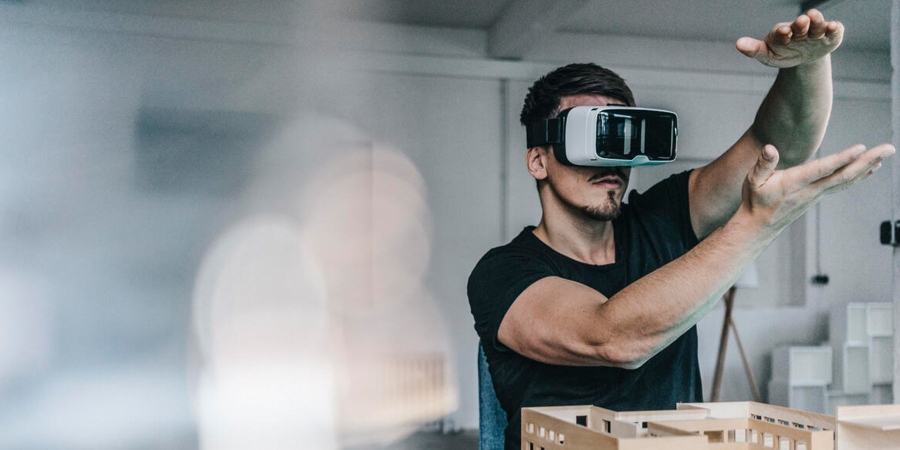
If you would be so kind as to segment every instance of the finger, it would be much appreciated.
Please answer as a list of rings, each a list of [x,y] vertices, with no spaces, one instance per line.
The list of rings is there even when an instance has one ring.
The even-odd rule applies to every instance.
[[[829,194],[850,188],[851,187],[859,182],[868,178],[876,172],[882,167],[882,163],[878,162],[865,170],[861,171],[848,182],[839,183],[834,186],[824,189],[822,194]]]
[[[790,25],[786,24],[779,24],[770,32],[769,37],[773,44],[784,45],[788,44],[790,42],[792,35],[792,30]]]
[[[756,59],[762,59],[767,53],[767,47],[764,42],[750,37],[741,37],[736,43],[736,49],[746,56]]]
[[[867,166],[860,170],[854,170],[851,175],[845,175],[842,170],[826,179],[825,179],[810,186],[809,189],[814,190],[818,190],[820,196],[829,194],[847,189],[860,182],[868,178],[881,168],[882,164],[880,161]]]
[[[826,28],[826,32],[825,36],[830,39],[835,40],[840,43],[843,37],[844,33],[844,27],[842,23],[837,21],[827,22]]]
[[[771,145],[766,145],[761,152],[757,162],[748,174],[748,181],[750,185],[757,188],[765,185],[765,184],[775,171],[779,160],[779,154],[776,148]]]
[[[842,189],[850,186],[860,179],[867,177],[866,173],[873,169],[884,157],[879,154],[886,149],[883,147],[876,147],[875,149],[864,151],[854,157],[844,165],[837,168],[832,172],[809,184],[808,189],[816,191],[820,194],[825,194],[833,191]],[[853,149],[863,146],[855,146],[850,148]]]
[[[808,34],[810,25],[810,18],[805,14],[797,17],[791,24],[792,39],[797,40],[807,39],[806,38]]]
[[[810,21],[808,37],[811,39],[820,39],[826,34],[826,23],[823,14],[819,11],[815,9],[811,9],[805,14],[809,17]]]
[[[792,168],[785,171],[786,175],[789,176],[801,184],[811,184],[821,179],[829,176],[842,167],[849,164],[861,155],[865,150],[865,146],[861,145],[855,145],[835,154],[823,157]]]
[[[895,152],[895,148],[889,144],[883,144],[866,151],[850,163],[826,177],[812,184],[812,188],[821,189],[825,193],[829,193],[848,188],[874,174],[882,165],[883,160]]]

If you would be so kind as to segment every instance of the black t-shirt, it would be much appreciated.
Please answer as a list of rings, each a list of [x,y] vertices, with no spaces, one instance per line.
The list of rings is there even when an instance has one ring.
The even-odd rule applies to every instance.
[[[678,402],[702,402],[702,394],[698,364],[696,326],[692,328],[636,370],[605,367],[583,367],[559,366],[537,362],[514,352],[496,339],[498,328],[509,307],[528,286],[545,277],[555,276],[585,284],[609,298],[634,281],[684,254],[698,242],[691,225],[688,200],[688,171],[662,181],[642,194],[632,193],[618,218],[613,220],[616,255],[615,263],[597,266],[576,261],[553,250],[533,234],[534,227],[527,227],[508,244],[491,250],[478,262],[469,279],[468,296],[476,330],[482,342],[498,398],[510,421],[506,433],[506,449],[518,449],[520,445],[520,408],[534,406],[579,405],[591,404],[618,411],[673,409]],[[656,300],[664,303],[665,296]]]

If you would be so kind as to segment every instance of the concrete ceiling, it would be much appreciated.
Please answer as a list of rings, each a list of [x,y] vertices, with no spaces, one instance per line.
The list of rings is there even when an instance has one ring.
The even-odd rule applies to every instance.
[[[488,32],[491,56],[514,59],[540,39],[551,33],[609,34],[719,41],[733,41],[744,35],[760,37],[776,22],[789,20],[799,13],[802,0],[456,0],[271,0],[263,2],[252,0],[0,0],[27,8],[45,7],[168,17],[179,17],[222,22],[288,24],[314,7],[349,19],[410,25],[480,29]],[[861,50],[888,51],[889,45],[891,0],[828,0],[819,7],[829,20],[841,20],[847,28],[846,47]]]
[[[396,23],[495,30],[516,15],[518,31],[529,30],[600,34],[609,34],[721,41],[731,41],[746,35],[759,36],[777,22],[790,20],[800,12],[801,0],[569,0],[470,0],[449,2],[442,0],[339,0],[342,12],[354,18]],[[832,0],[823,2],[820,8],[829,20],[840,20],[849,30],[845,44],[852,48],[884,51],[889,49],[890,18],[891,0]]]

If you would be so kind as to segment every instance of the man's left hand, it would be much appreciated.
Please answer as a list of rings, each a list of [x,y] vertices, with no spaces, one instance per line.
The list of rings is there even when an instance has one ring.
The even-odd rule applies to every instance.
[[[812,8],[805,14],[800,15],[791,23],[786,22],[777,24],[762,41],[749,37],[743,37],[737,41],[736,46],[740,52],[759,61],[768,66],[779,68],[789,68],[820,59],[834,51],[840,44],[843,38],[844,28],[840,22],[834,21],[826,22],[822,13]]]

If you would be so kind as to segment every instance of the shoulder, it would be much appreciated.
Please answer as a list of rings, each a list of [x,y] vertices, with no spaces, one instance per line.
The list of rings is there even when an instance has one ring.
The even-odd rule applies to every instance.
[[[467,294],[471,311],[475,320],[475,328],[483,342],[495,342],[495,337],[500,324],[507,311],[523,291],[538,280],[555,274],[553,263],[535,242],[539,240],[531,234],[531,230],[527,229],[509,244],[492,249],[486,253],[476,265],[468,279]]]
[[[533,227],[527,227],[515,238],[510,242],[502,246],[491,249],[478,261],[469,279],[470,287],[473,281],[478,281],[486,276],[492,278],[503,273],[513,271],[519,272],[523,269],[548,263],[551,256],[548,251],[550,249],[545,249],[539,239],[532,234]]]
[[[688,199],[690,178],[692,170],[686,171],[674,174],[658,182],[642,193],[634,191],[629,195],[629,202],[633,207],[642,208],[648,206],[665,206],[672,203],[687,203]]]
[[[640,235],[639,230],[646,234],[647,239],[654,241],[675,239],[684,242],[688,249],[693,246],[699,241],[692,227],[689,194],[689,184],[692,170],[675,174],[657,183],[642,193],[632,192],[629,196],[630,209],[625,219],[632,227],[636,229],[635,234]]]

